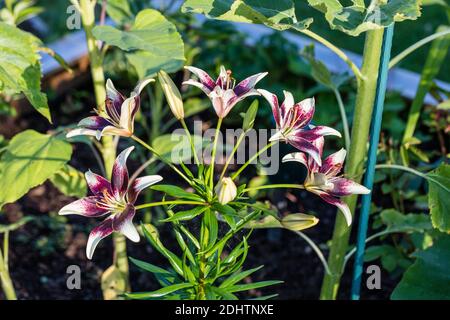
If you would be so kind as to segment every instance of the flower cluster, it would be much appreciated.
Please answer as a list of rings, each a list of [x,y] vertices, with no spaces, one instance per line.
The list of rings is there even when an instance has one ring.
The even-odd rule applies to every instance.
[[[209,98],[217,115],[221,119],[227,116],[234,106],[245,97],[262,95],[268,102],[272,109],[277,131],[269,140],[273,142],[284,141],[299,150],[285,156],[282,162],[295,161],[307,167],[308,173],[303,185],[306,190],[317,195],[327,202],[338,207],[343,213],[349,226],[352,218],[349,207],[339,198],[346,195],[370,193],[368,189],[348,179],[338,175],[342,168],[346,153],[343,149],[322,160],[324,136],[332,135],[340,137],[340,132],[325,126],[315,126],[311,124],[315,109],[315,100],[311,98],[295,103],[291,92],[284,91],[284,102],[280,105],[276,95],[262,89],[255,89],[256,84],[267,75],[267,71],[249,77],[236,84],[231,72],[222,66],[216,82],[203,70],[190,66],[185,68],[197,76],[198,80],[190,79],[183,84],[199,87]],[[90,171],[86,172],[85,176],[92,195],[78,200],[67,205],[60,210],[59,214],[64,215],[74,214],[89,217],[108,217],[90,233],[86,251],[90,260],[96,247],[101,240],[115,231],[122,233],[129,239],[135,242],[139,241],[139,235],[132,221],[136,210],[134,205],[140,192],[145,188],[162,180],[162,176],[154,175],[137,178],[130,182],[126,162],[134,147],[129,147],[120,153],[114,164],[110,181]],[[106,84],[106,98],[104,110],[98,111],[96,116],[91,116],[80,121],[79,127],[69,132],[66,136],[87,135],[94,136],[98,139],[105,135],[115,135],[133,138],[155,153],[149,146],[134,136],[134,118],[140,106],[140,94],[142,89],[154,79],[141,80],[127,99],[117,90],[109,79]],[[160,71],[158,77],[172,113],[178,120],[183,121],[184,113],[181,95],[176,86],[165,72]],[[222,176],[214,189],[217,201],[224,205],[234,200],[237,196],[237,188],[232,178]],[[183,176],[177,168],[168,163],[175,171]]]
[[[297,161],[305,165],[308,170],[307,178],[304,182],[305,189],[320,196],[323,200],[338,207],[343,213],[348,225],[350,225],[352,220],[351,212],[346,204],[339,197],[353,194],[368,194],[370,190],[359,184],[343,177],[336,177],[342,168],[346,153],[343,149],[327,158],[322,162],[324,136],[332,135],[341,137],[340,133],[334,129],[326,126],[313,126],[311,122],[315,111],[315,98],[308,98],[295,104],[293,96],[290,92],[284,90],[284,102],[280,105],[277,95],[263,89],[254,89],[254,86],[268,73],[259,73],[244,80],[235,87],[231,83],[235,83],[230,79],[231,71],[227,71],[222,66],[218,79],[214,82],[210,76],[203,70],[193,67],[185,67],[197,76],[199,80],[189,80],[183,83],[196,86],[206,93],[211,100],[218,116],[221,118],[226,116],[237,102],[251,95],[262,95],[268,102],[272,109],[277,131],[270,139],[270,141],[283,141],[291,145],[300,151],[283,157],[283,161]]]

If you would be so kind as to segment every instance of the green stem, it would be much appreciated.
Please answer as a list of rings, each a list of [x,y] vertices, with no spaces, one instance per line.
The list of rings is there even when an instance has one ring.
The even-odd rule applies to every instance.
[[[313,249],[323,265],[326,274],[331,274],[328,265],[324,256],[322,252],[319,247],[315,244],[313,240],[308,237],[307,235],[300,231],[294,231],[294,232],[305,240],[311,247]]]
[[[191,149],[191,150],[193,153],[194,160],[196,165],[199,165],[200,163],[197,154],[192,136],[183,118],[181,118],[180,121],[188,137],[190,143]]]
[[[448,192],[450,192],[450,189],[448,188],[437,180],[436,180],[429,176],[419,171],[412,168],[400,165],[390,164],[380,164],[375,166],[376,169],[393,169],[405,171],[430,181],[438,185],[442,188]]]
[[[241,166],[237,172],[235,172],[231,178],[234,180],[235,178],[239,176],[242,171],[250,164],[255,160],[259,157],[258,156],[273,146],[278,141],[273,141],[271,142],[261,149],[254,155],[243,165]]]
[[[93,29],[95,26],[95,11],[96,1],[86,0],[80,0],[79,2],[73,1],[79,10],[81,15],[83,27],[86,35],[86,39],[90,64],[91,75],[93,83],[97,107],[100,112],[104,110],[104,103],[106,96],[105,82],[103,66],[103,57],[97,45],[96,40],[93,35]],[[116,234],[113,238],[114,244],[114,260],[117,267],[126,283],[126,288],[130,290],[129,279],[129,271],[128,260],[126,250],[126,242],[124,236],[120,234]],[[113,137],[103,137],[101,150],[103,158],[106,173],[111,174],[116,154],[116,147]]]
[[[9,238],[9,232],[6,232],[4,236],[4,243],[3,247],[4,257],[1,248],[0,251],[0,280],[2,287],[2,289],[5,295],[7,300],[17,300],[17,298],[11,277],[10,276],[8,265]]]
[[[374,234],[371,236],[367,237],[367,238],[365,241],[365,243],[367,243],[381,236],[392,233],[397,233],[400,231],[395,231],[385,230]],[[345,255],[344,260],[343,269],[345,269],[345,267],[351,257],[356,251],[356,246],[355,246]]]
[[[439,32],[438,32],[426,37],[423,39],[415,43],[403,51],[393,58],[391,60],[389,64],[389,68],[392,68],[397,64],[403,59],[414,51],[438,38],[443,37],[450,34],[450,27],[449,29]]]
[[[322,44],[328,48],[332,51],[345,62],[347,63],[353,72],[359,82],[364,79],[364,75],[362,72],[350,58],[340,49],[327,40],[313,32],[307,29],[304,29],[299,31]]]
[[[210,179],[210,188],[213,189],[214,185],[214,168],[216,153],[218,139],[220,131],[220,129],[223,119],[221,118],[219,118],[216,129],[212,152],[211,158],[210,171],[209,169]]]
[[[138,210],[146,208],[159,206],[176,204],[187,205],[201,205],[205,206],[210,204],[206,203],[206,202],[193,201],[189,201],[176,200],[172,201],[165,201],[149,203],[141,205],[136,206],[135,209]]]
[[[224,176],[229,165],[231,161],[234,157],[234,155],[245,137],[246,133],[244,131],[238,138],[238,139],[231,153],[228,157],[226,162],[224,166],[220,176],[219,181],[221,181]]]
[[[300,189],[304,189],[306,188],[302,185],[296,184],[269,184],[271,185],[267,185],[255,187],[246,188],[242,191],[244,192],[260,190],[266,189],[281,188],[289,188]]]
[[[135,135],[132,135],[131,138],[140,144],[151,152],[159,159],[166,164],[178,174],[182,178],[189,184],[191,184],[191,181],[177,168],[171,163],[164,158],[153,148]]]
[[[347,116],[346,117],[345,107],[343,103],[341,95],[338,89],[336,89],[332,91],[334,91],[338,104],[341,116],[343,126],[344,134],[345,146],[346,150],[350,150],[350,133]]]
[[[250,221],[260,213],[259,209],[255,211],[251,212],[237,223],[236,224],[235,228],[230,230],[213,246],[205,252],[201,252],[202,254],[204,253],[206,257],[208,257],[216,251],[220,245],[227,241],[243,228]]]
[[[358,88],[351,137],[352,141],[345,170],[346,176],[359,182],[363,173],[364,163],[364,159],[367,152],[367,145],[372,113],[375,97],[384,29],[367,31],[363,59],[363,65],[361,71],[363,80],[358,84]],[[335,225],[330,247],[328,262],[331,274],[325,274],[322,285],[320,298],[325,300],[336,299],[343,270],[344,258],[348,245],[351,228],[347,227],[345,220],[339,213],[336,217]],[[353,196],[345,197],[345,201],[349,207],[351,212],[354,213],[358,196]]]

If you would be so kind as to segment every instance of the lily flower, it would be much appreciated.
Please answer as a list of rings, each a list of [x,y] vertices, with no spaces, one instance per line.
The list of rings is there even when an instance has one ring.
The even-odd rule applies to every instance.
[[[292,153],[285,156],[282,160],[284,162],[294,161],[299,162],[307,168],[308,173],[304,183],[305,189],[319,196],[325,201],[339,208],[344,216],[349,227],[352,221],[352,216],[347,204],[340,199],[340,197],[355,194],[367,194],[371,191],[363,186],[353,181],[338,175],[342,168],[346,155],[346,151],[342,149],[337,152],[332,154],[325,159],[322,165],[318,165],[316,161],[312,159],[312,157],[300,152]],[[319,138],[314,143],[322,156],[323,143],[324,138]]]
[[[268,101],[271,106],[276,126],[277,132],[268,141],[284,141],[288,143],[299,150],[308,154],[321,166],[320,151],[314,146],[313,141],[328,135],[333,135],[341,137],[341,134],[335,129],[325,126],[312,126],[310,123],[313,117],[315,110],[315,102],[314,98],[309,98],[294,104],[294,98],[290,92],[284,91],[285,100],[280,106],[276,95],[262,89],[258,89],[258,92]]]
[[[257,83],[268,74],[267,72],[259,73],[246,78],[236,85],[235,79],[231,77],[232,73],[231,70],[226,70],[222,65],[220,68],[220,74],[215,82],[204,70],[191,66],[184,67],[198,77],[198,81],[193,79],[183,82],[183,84],[196,86],[202,90],[210,99],[219,118],[225,118],[234,106],[248,96],[259,95],[256,89],[254,88]]]
[[[162,177],[158,175],[153,175],[136,178],[135,180],[129,182],[129,176],[126,164],[127,159],[134,147],[129,147],[120,153],[116,159],[112,171],[112,177],[111,182],[103,177],[92,172],[90,170],[85,173],[86,180],[92,195],[77,200],[65,206],[59,211],[59,215],[80,215],[91,218],[102,217],[108,215],[106,219],[91,231],[87,244],[86,253],[88,259],[91,259],[96,247],[101,240],[116,231],[122,233],[129,239],[134,242],[138,242],[140,238],[135,226],[132,221],[135,214],[135,209],[134,204],[140,192],[144,189],[162,180]]]
[[[142,90],[146,85],[155,80],[151,79],[146,79],[138,83],[129,98],[125,98],[121,93],[116,90],[111,80],[109,78],[106,83],[106,90],[105,111],[101,112],[98,110],[94,110],[97,114],[96,116],[92,116],[82,119],[78,124],[79,128],[72,130],[67,134],[67,138],[80,135],[86,135],[95,136],[98,140],[105,135],[115,135],[127,137],[132,136],[134,131],[134,118],[140,106],[140,94]]]

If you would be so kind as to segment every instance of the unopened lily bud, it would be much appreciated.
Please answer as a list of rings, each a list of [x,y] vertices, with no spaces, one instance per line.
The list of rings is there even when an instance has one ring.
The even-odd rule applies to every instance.
[[[312,227],[318,223],[320,221],[316,217],[311,215],[301,213],[297,213],[295,214],[291,214],[284,217],[281,221],[282,226],[287,229],[294,231],[298,231],[306,229]]]
[[[233,181],[230,177],[224,177],[217,186],[216,188],[216,192],[218,196],[218,200],[222,205],[226,204],[231,201],[235,198],[237,194],[237,190],[236,186]]]
[[[170,108],[175,117],[179,120],[184,118],[184,111],[183,102],[179,91],[175,84],[169,76],[165,71],[162,70],[158,72],[158,78]]]

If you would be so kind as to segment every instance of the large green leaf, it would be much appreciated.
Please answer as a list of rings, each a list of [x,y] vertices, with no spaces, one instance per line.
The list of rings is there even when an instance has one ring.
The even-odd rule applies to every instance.
[[[248,23],[263,24],[274,29],[279,30],[293,29],[298,30],[306,29],[312,21],[310,17],[299,22],[296,16],[294,3],[290,0],[279,0],[275,1],[271,0],[187,0],[183,5],[182,12],[188,12],[204,14],[210,18],[231,21]]]
[[[177,31],[175,25],[168,21],[162,14],[155,10],[151,9],[146,9],[139,12],[131,28],[126,31],[122,31],[110,26],[98,26],[94,28],[93,33],[96,38],[103,41],[109,45],[116,46],[126,52],[126,56],[129,61],[135,68],[140,78],[142,78],[155,75],[159,70],[163,69],[168,72],[172,72],[176,71],[182,67],[184,63],[184,45],[180,35]]]
[[[65,165],[62,169],[55,173],[50,179],[57,189],[64,194],[69,196],[73,196],[79,198],[86,196],[87,190],[87,186],[84,174],[76,169],[69,165]]]
[[[420,0],[408,0],[372,1],[366,6],[364,0],[352,0],[352,5],[345,5],[351,1],[335,0],[308,0],[308,3],[313,7],[324,13],[327,20],[331,28],[339,30],[353,36],[356,36],[368,30],[383,28],[395,22],[406,20],[416,20],[420,15]]]
[[[429,216],[425,214],[412,214],[414,213],[404,214],[394,209],[386,209],[381,212],[380,215],[382,222],[387,226],[386,231],[393,232],[423,232],[432,229],[432,227]]]
[[[428,202],[433,226],[444,232],[450,233],[450,165],[446,164],[441,164],[438,168],[427,174],[429,183]]]
[[[9,94],[16,94],[23,93],[35,109],[50,121],[51,121],[49,108],[46,95],[41,92],[41,69],[39,59],[38,49],[42,44],[40,40],[31,34],[23,31],[13,26],[0,22],[0,92],[6,91]]]
[[[413,265],[405,272],[400,282],[392,293],[391,298],[397,300],[437,300],[439,299],[446,300],[450,299],[450,245],[450,236],[443,236],[435,242],[433,246],[413,255],[418,258]]]
[[[14,202],[28,192],[28,190],[42,183],[53,175],[63,167],[70,158],[72,153],[72,148],[70,144],[56,136],[43,134],[37,132],[33,130],[26,130],[13,137],[0,160],[0,207],[7,203]]]

